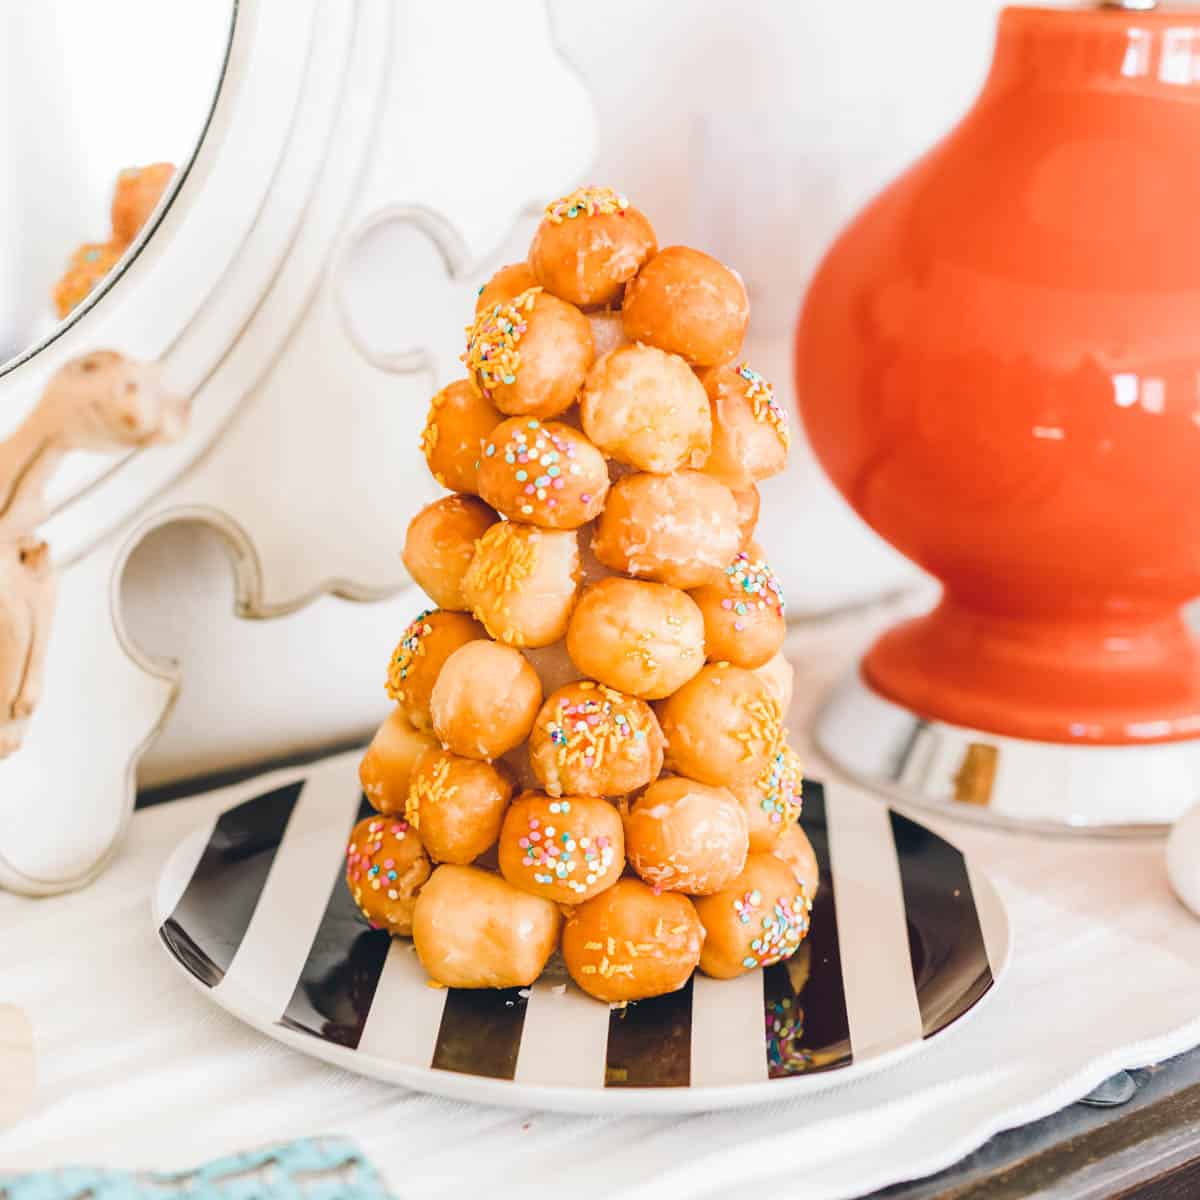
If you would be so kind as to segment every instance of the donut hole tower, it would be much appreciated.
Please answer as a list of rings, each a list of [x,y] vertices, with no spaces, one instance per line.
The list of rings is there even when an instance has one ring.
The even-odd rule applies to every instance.
[[[800,825],[801,767],[783,732],[793,673],[781,652],[786,627],[780,586],[753,537],[759,506],[757,482],[783,469],[788,449],[788,423],[769,383],[739,358],[750,312],[741,278],[707,254],[681,245],[659,249],[648,219],[613,189],[588,186],[548,205],[525,262],[503,267],[480,291],[463,358],[468,375],[433,396],[420,444],[433,477],[450,493],[413,517],[402,555],[408,571],[437,606],[408,625],[388,666],[387,691],[396,704],[361,761],[363,790],[378,814],[355,826],[347,853],[347,884],[368,922],[414,941],[419,960],[436,984],[464,988],[529,986],[558,949],[575,984],[598,1000],[619,1004],[674,991],[696,970],[727,979],[790,957],[806,935],[817,878],[815,858]]]

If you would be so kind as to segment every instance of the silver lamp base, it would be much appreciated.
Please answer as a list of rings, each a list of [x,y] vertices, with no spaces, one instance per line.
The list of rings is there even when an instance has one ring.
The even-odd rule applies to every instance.
[[[1135,746],[1079,746],[1010,738],[923,718],[870,689],[857,667],[834,688],[816,717],[814,732],[817,745],[843,771],[863,785],[900,802],[987,825],[1040,833],[1122,837],[1164,835],[1173,823],[1200,800],[1200,739]]]

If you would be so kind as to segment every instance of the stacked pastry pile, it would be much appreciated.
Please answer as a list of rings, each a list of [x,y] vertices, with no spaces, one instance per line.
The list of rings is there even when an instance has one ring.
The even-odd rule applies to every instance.
[[[398,706],[378,732],[361,766],[364,791],[379,814],[356,827],[348,851],[348,885],[368,921],[413,940],[421,962],[435,982],[454,987],[508,987],[532,984],[557,948],[578,986],[601,1000],[620,1003],[677,990],[696,969],[726,979],[791,956],[806,934],[817,875],[812,851],[798,823],[801,769],[782,732],[792,673],[780,652],[785,630],[781,591],[753,536],[759,505],[755,482],[782,469],[789,444],[786,420],[767,381],[738,359],[748,319],[747,297],[739,276],[700,251],[676,245],[660,251],[648,220],[610,188],[585,188],[548,206],[525,263],[505,267],[481,290],[463,358],[469,375],[434,396],[421,444],[432,474],[452,494],[424,508],[409,525],[403,561],[437,606],[407,628],[390,664],[388,690]]]

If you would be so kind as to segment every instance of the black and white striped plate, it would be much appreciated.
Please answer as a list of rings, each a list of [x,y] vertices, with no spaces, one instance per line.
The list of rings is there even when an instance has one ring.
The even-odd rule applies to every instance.
[[[576,990],[562,970],[549,969],[530,990],[478,991],[430,988],[409,942],[367,928],[342,882],[344,844],[361,807],[353,753],[295,772],[251,781],[231,791],[232,807],[179,844],[162,871],[155,898],[155,916],[162,942],[176,964],[217,1003],[272,1038],[353,1071],[424,1090],[485,1102],[584,1112],[683,1111],[729,1107],[814,1091],[891,1064],[961,1019],[993,991],[1010,955],[1008,924],[998,892],[957,850],[925,827],[842,785],[805,783],[804,825],[820,859],[822,880],[809,939],[792,961],[727,982],[696,976],[681,992],[612,1011]]]

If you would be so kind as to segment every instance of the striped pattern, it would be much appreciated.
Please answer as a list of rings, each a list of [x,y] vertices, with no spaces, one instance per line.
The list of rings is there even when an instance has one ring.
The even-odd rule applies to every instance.
[[[822,785],[806,781],[803,823],[817,853],[822,880],[808,940],[792,960],[726,983],[697,976],[677,993],[611,1011],[577,991],[556,960],[532,988],[502,992],[431,988],[410,944],[366,927],[343,882],[343,849],[352,823],[367,812],[343,760],[308,768],[307,777],[227,810],[211,828],[159,932],[172,955],[205,986],[250,1000],[258,1019],[389,1063],[527,1084],[580,1088],[699,1088],[757,1083],[842,1068],[902,1049],[938,1033],[969,1010],[991,988],[1007,944],[1006,926],[993,890],[975,881],[961,854],[931,831],[855,792],[840,793],[831,804]]]
[[[210,834],[204,852],[170,918],[163,924],[160,933],[168,948],[196,977],[212,988],[221,982],[249,926],[303,785],[300,781],[261,795],[221,814]]]

